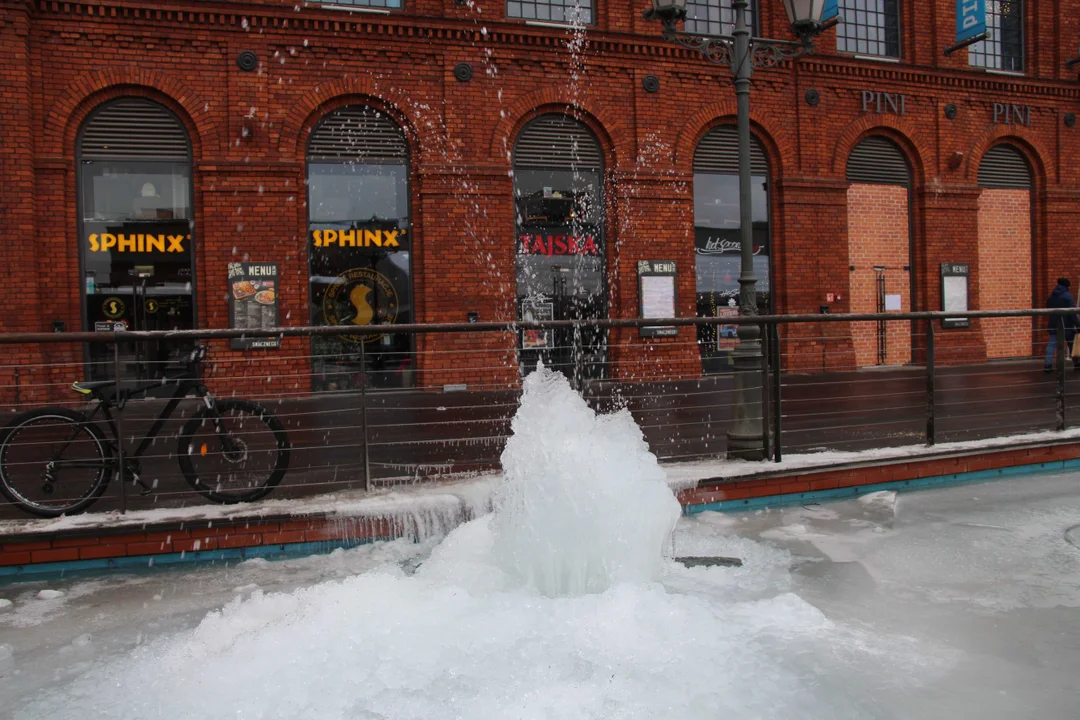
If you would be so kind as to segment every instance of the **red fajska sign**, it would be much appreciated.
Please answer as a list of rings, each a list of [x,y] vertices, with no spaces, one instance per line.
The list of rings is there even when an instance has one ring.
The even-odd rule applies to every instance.
[[[593,235],[541,234],[518,233],[517,251],[519,255],[530,255],[561,256],[576,255],[599,256],[598,242]]]

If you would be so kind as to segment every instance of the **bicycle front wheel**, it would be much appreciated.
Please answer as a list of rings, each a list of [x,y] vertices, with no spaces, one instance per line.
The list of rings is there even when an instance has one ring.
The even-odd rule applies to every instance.
[[[265,496],[281,481],[288,467],[290,448],[287,433],[278,419],[269,411],[253,402],[242,400],[225,400],[216,403],[214,409],[202,408],[184,427],[181,433],[178,452],[181,469],[189,484],[198,492],[212,501],[229,504],[254,501]]]
[[[44,408],[19,415],[3,432],[0,442],[0,492],[10,501],[30,514],[48,518],[81,512],[100,497],[109,481],[109,474],[113,469],[109,446],[101,431],[82,414],[62,408]]]

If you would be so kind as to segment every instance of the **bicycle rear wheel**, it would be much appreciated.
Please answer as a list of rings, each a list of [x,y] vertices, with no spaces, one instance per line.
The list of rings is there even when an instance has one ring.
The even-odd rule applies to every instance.
[[[62,408],[45,408],[18,415],[0,436],[0,492],[10,501],[30,514],[48,518],[79,513],[99,498],[107,486],[112,469],[111,450],[102,432],[82,414]]]
[[[287,433],[278,419],[269,411],[253,402],[242,400],[225,400],[216,403],[212,410],[204,407],[184,426],[180,437],[178,455],[182,472],[190,485],[203,496],[213,501],[226,504],[254,501],[265,496],[281,481],[288,467],[290,448]]]

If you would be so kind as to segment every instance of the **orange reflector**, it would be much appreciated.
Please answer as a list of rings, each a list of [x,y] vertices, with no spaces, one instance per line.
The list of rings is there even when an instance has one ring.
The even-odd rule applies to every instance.
[[[205,443],[201,445],[200,450],[200,455],[202,456],[206,456],[207,452],[207,446]]]

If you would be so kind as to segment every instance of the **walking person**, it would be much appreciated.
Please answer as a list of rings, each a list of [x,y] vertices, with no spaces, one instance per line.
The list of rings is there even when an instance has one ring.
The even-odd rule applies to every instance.
[[[1049,316],[1048,321],[1049,339],[1046,352],[1044,371],[1050,373],[1054,366],[1058,343],[1057,330],[1060,322],[1063,326],[1067,346],[1066,354],[1071,356],[1073,344],[1077,329],[1080,325],[1076,314],[1060,316]],[[1047,302],[1047,308],[1072,308],[1076,306],[1075,299],[1069,290],[1070,282],[1067,278],[1057,278],[1057,285],[1051,293]],[[1073,362],[1075,370],[1080,371],[1080,359],[1074,358]]]

